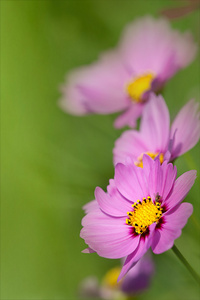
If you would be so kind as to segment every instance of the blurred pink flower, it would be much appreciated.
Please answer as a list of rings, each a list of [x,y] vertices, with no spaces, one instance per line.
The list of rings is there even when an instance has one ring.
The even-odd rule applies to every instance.
[[[150,287],[151,281],[155,271],[154,263],[149,252],[147,254],[143,256],[136,266],[133,267],[121,281],[117,284],[117,279],[120,273],[120,267],[115,267],[109,270],[105,275],[101,283],[99,283],[97,278],[93,276],[88,277],[83,280],[80,285],[79,292],[81,298],[98,298],[108,300],[128,299],[129,296],[134,296],[145,291]]]
[[[123,279],[121,283],[121,290],[127,295],[135,295],[144,291],[150,287],[151,281],[155,271],[155,268],[154,263],[150,254],[151,253],[146,253],[133,268],[130,269],[130,270]]]
[[[180,69],[185,67],[194,59],[197,48],[193,41],[192,35],[188,32],[183,34],[170,28],[170,24],[164,19],[160,19],[156,20],[149,16],[138,19],[126,27],[117,49],[103,54],[98,61],[89,66],[79,68],[69,73],[66,80],[66,84],[62,86],[62,97],[59,103],[62,109],[74,115],[82,115],[94,113],[101,114],[108,114],[123,111],[123,114],[116,119],[115,123],[115,127],[119,128],[128,125],[135,128],[136,121],[141,115],[151,91],[157,92],[164,86],[165,82],[175,74]]]
[[[116,140],[113,152],[114,156],[114,164],[120,163],[125,163],[129,156],[134,161],[136,165],[142,167],[142,158],[145,153],[154,158],[158,155],[160,155],[160,160],[161,164],[164,160],[172,161],[189,150],[196,145],[200,137],[200,114],[198,110],[199,104],[192,100],[187,103],[180,111],[173,122],[170,130],[170,115],[166,104],[162,96],[158,96],[151,94],[150,98],[144,109],[139,131],[133,130],[128,130],[123,133],[120,138]]]
[[[115,168],[115,175],[114,180],[110,180],[110,184],[107,188],[107,194],[101,188],[97,187],[95,191],[95,196],[96,200],[92,201],[90,205],[87,205],[87,213],[82,222],[83,227],[80,235],[94,252],[95,251],[99,256],[114,259],[126,257],[125,261],[118,279],[119,280],[138,262],[147,251],[151,247],[155,254],[159,254],[171,248],[174,242],[181,234],[181,230],[185,225],[193,210],[191,203],[181,203],[193,185],[196,177],[196,171],[192,170],[183,174],[176,180],[177,171],[175,167],[170,163],[165,162],[161,165],[158,159],[152,160],[148,155],[144,155],[143,160],[143,168],[138,168],[132,163],[126,165],[118,164]],[[86,249],[85,253],[91,252]]]

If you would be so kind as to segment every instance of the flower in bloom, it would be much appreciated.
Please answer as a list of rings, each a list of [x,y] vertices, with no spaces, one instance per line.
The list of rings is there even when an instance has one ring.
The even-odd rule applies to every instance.
[[[157,96],[151,93],[150,98],[143,112],[140,127],[140,131],[133,130],[128,130],[123,133],[120,138],[116,140],[113,152],[114,156],[114,164],[117,164],[118,162],[125,163],[128,156],[134,161],[135,165],[142,167],[142,158],[145,153],[154,158],[159,155],[161,164],[165,160],[172,161],[192,148],[198,142],[200,135],[200,121],[198,108],[199,104],[192,100],[187,103],[180,111],[173,122],[170,130],[170,115],[166,104],[162,96]]]
[[[115,127],[119,128],[128,125],[135,128],[137,118],[140,117],[149,97],[149,93],[152,91],[156,92],[162,88],[167,80],[173,76],[178,70],[185,67],[194,59],[197,48],[193,41],[191,34],[187,32],[183,34],[170,28],[170,24],[163,18],[156,20],[149,16],[137,20],[129,25],[125,30],[120,41],[118,48],[109,52],[103,54],[98,61],[89,66],[83,67],[73,71],[67,76],[66,84],[62,88],[62,98],[59,105],[66,111],[75,115],[82,115],[94,113],[101,114],[108,114],[123,111],[122,115],[118,117],[115,123]]]
[[[95,191],[95,199],[86,208],[86,215],[82,221],[82,225],[81,236],[90,247],[83,252],[95,252],[100,256],[107,258],[116,259],[126,257],[125,261],[118,279],[119,280],[138,262],[147,251],[151,247],[155,254],[159,254],[170,249],[173,245],[175,240],[181,235],[181,231],[194,209],[190,203],[181,203],[193,185],[196,177],[196,171],[192,170],[182,174],[176,181],[177,170],[172,164],[165,161],[161,165],[158,159],[154,160],[147,155],[143,156],[143,168],[139,168],[132,163],[124,165],[120,163],[115,166],[115,178],[111,180],[106,193],[98,186]]]
[[[111,300],[124,299],[128,299],[129,296],[133,296],[144,291],[149,288],[154,272],[154,264],[151,257],[148,252],[147,254],[143,256],[139,262],[129,272],[121,281],[117,283],[117,279],[121,271],[120,267],[115,267],[109,270],[105,275],[101,283],[99,283],[97,278],[93,276],[88,277],[84,279],[81,283],[80,288],[80,296],[84,298],[90,298],[99,297],[100,299]]]

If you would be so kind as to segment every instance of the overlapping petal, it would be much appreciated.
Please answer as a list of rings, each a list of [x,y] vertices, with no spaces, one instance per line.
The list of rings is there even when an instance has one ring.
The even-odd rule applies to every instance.
[[[168,109],[166,103],[161,95],[157,96],[153,94],[151,94],[149,101],[146,106],[143,112],[140,129],[141,135],[148,145],[148,151],[159,152],[166,152],[168,146],[169,138],[170,118]]]
[[[161,166],[158,158],[153,161],[148,155],[144,155],[143,160],[143,165],[145,165],[144,172],[146,174],[146,178],[147,178],[149,194],[153,200],[155,198],[155,194],[157,193],[164,199],[168,196],[173,187],[176,177],[177,173],[177,169],[170,163],[164,162]]]
[[[100,210],[98,212],[90,213],[83,218],[82,225],[84,226],[81,232],[81,236],[89,246],[91,248],[98,253],[98,255],[108,258],[120,258],[125,256],[133,252],[137,246],[140,238],[138,235],[136,236],[130,232],[130,228],[126,224],[124,218],[116,218],[108,216]]]
[[[117,118],[114,123],[115,128],[121,128],[125,126],[128,126],[132,128],[135,128],[137,124],[137,120],[142,114],[143,110],[145,106],[145,103],[132,103],[132,100],[129,99],[131,102],[127,109],[119,116]]]
[[[144,237],[140,238],[140,240],[138,246],[135,250],[134,252],[127,256],[126,260],[125,261],[118,279],[119,282],[129,270],[136,264],[147,251],[150,248],[153,235],[155,228],[155,224],[152,224],[149,228],[149,235],[143,238]]]
[[[130,105],[130,101],[128,100],[123,87],[128,77],[128,73],[127,72],[115,51],[110,51],[110,52],[103,54],[101,58],[95,63],[89,66],[83,67],[69,73],[66,80],[66,84],[62,86],[63,96],[60,102],[60,106],[66,111],[76,115],[80,115],[92,113],[104,114],[111,113],[123,110]]]
[[[101,188],[97,187],[95,191],[95,197],[98,203],[100,208],[107,214],[112,215],[110,216],[121,217],[126,216],[128,211],[130,211],[132,207],[131,208],[131,203],[121,196],[116,188],[112,190],[112,196],[111,196],[107,193],[104,192]]]
[[[137,169],[138,168],[134,165],[129,165],[117,164],[116,166],[114,179],[117,187],[119,191],[124,197],[133,202],[135,202],[139,199],[141,200],[144,196],[146,191],[145,190],[143,185],[140,181],[138,175],[141,170]]]
[[[175,182],[173,188],[172,193],[166,198],[164,202],[167,207],[168,211],[169,210],[183,201],[184,197],[185,198],[192,187],[195,181],[197,172],[195,170],[191,170],[191,171],[186,172],[179,177]]]
[[[164,222],[160,228],[156,230],[155,229],[155,233],[153,237],[152,245],[152,249],[155,254],[159,254],[166,251],[172,247],[174,243],[174,240],[178,238],[181,234],[181,231],[187,222],[188,219],[191,215],[193,211],[193,206],[189,203],[182,203],[182,204],[175,206],[170,212],[166,212],[164,215]]]
[[[153,261],[149,252],[146,253],[138,262],[126,275],[124,279],[121,283],[121,290],[127,294],[135,294],[148,288],[150,284],[152,277],[154,273],[155,269]]]
[[[118,162],[122,163],[125,163],[126,159],[130,156],[135,161],[137,161],[138,157],[143,153],[149,151],[149,145],[138,131],[134,130],[128,130],[124,132],[120,138],[116,140],[114,150],[113,148],[114,162],[115,166]]]

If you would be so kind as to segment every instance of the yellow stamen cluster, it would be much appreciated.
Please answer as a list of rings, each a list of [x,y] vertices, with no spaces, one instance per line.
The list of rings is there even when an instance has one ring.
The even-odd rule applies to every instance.
[[[141,234],[145,232],[149,226],[155,222],[158,222],[162,215],[162,211],[161,204],[158,200],[155,204],[152,202],[151,197],[146,197],[148,198],[143,198],[143,201],[137,200],[137,202],[132,205],[134,209],[130,212],[127,212],[129,218],[126,219],[126,224],[134,227],[136,233]],[[160,195],[159,197],[156,199],[160,199]]]
[[[142,98],[143,94],[151,89],[151,84],[155,77],[152,73],[147,73],[147,74],[134,78],[132,81],[128,83],[126,89],[127,93],[131,98],[133,101],[138,102],[142,102]]]
[[[143,153],[138,157],[136,162],[135,163],[136,166],[143,168],[143,155],[146,154],[152,158],[152,159],[156,159],[155,158],[159,153],[157,152],[158,153],[149,152],[145,152],[147,153]],[[162,153],[160,153],[159,157],[160,163],[162,164],[164,160],[164,154]]]

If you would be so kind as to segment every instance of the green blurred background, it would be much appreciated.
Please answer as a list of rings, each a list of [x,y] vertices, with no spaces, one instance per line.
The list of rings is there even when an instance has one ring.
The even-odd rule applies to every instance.
[[[111,0],[69,0],[65,1],[35,0],[20,1],[16,0],[1,0],[1,92],[2,96],[1,119],[2,136],[1,239],[1,299],[77,299],[77,288],[81,280],[87,276],[96,275],[100,280],[108,268],[116,265],[118,261],[101,258],[94,254],[88,255],[80,253],[85,246],[79,235],[83,215],[82,206],[94,198],[94,190],[97,185],[105,188],[108,183],[108,179],[113,177],[112,150],[115,139],[121,134],[112,127],[115,116],[101,116],[73,117],[62,112],[56,104],[60,96],[59,88],[68,70],[78,66],[90,63],[96,59],[102,50],[106,50],[116,45],[123,27],[135,18],[147,14],[158,16],[161,9],[185,4],[185,1]],[[157,271],[150,290],[138,297],[139,299],[182,300],[199,300],[199,291],[196,283],[170,250],[162,255],[154,255]],[[194,96],[199,101],[199,62],[197,58],[188,68],[181,71],[167,84],[164,94],[173,118],[184,103]],[[194,206],[194,213],[176,244],[195,269],[200,273],[199,252],[200,247],[199,206],[199,177],[187,198]],[[189,15],[173,21],[172,26],[183,31],[189,29],[193,32],[195,39],[199,44],[199,10]],[[191,169],[199,169],[199,145],[177,160],[178,174]]]

